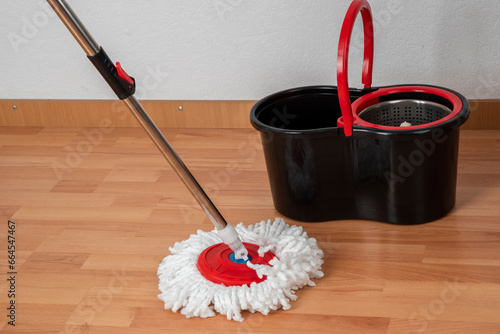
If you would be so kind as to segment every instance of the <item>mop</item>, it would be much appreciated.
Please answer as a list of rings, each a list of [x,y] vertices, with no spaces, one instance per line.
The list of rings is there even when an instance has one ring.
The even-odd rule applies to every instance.
[[[309,238],[301,227],[287,225],[283,220],[278,218],[274,222],[264,221],[245,228],[241,222],[236,228],[228,224],[141,105],[134,96],[136,81],[126,73],[119,63],[114,64],[102,48],[95,41],[65,0],[47,0],[50,5],[86,53],[89,59],[114,91],[118,98],[124,102],[208,216],[216,229],[210,232],[199,231],[186,240],[175,244],[169,251],[173,254],[166,257],[161,263],[158,269],[160,298],[165,304],[165,309],[170,309],[175,312],[179,311],[187,317],[212,317],[218,313],[226,315],[228,320],[243,321],[241,311],[260,312],[266,315],[273,310],[290,308],[290,301],[296,300],[295,290],[316,284],[311,280],[323,277],[321,269],[323,254],[314,238]]]
[[[214,231],[210,232],[199,231],[186,240],[175,244],[170,250],[172,254],[164,259],[158,269],[160,293],[159,298],[165,302],[165,309],[170,309],[175,312],[179,311],[187,317],[200,317],[205,318],[214,316],[218,313],[226,315],[228,320],[243,321],[241,311],[259,312],[265,315],[280,308],[286,310],[291,307],[290,302],[296,300],[295,290],[307,286],[316,286],[312,280],[323,277],[321,269],[323,254],[314,238],[309,238],[301,227],[287,225],[282,218],[277,218],[274,222],[270,220],[251,225],[246,228],[241,223],[236,226],[236,230],[249,252],[249,261],[233,262],[227,247],[220,240]]]

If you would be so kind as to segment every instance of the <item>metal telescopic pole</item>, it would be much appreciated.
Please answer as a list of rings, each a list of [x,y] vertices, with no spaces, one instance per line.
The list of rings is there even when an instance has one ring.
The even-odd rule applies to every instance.
[[[227,225],[227,223],[191,173],[174,150],[142,106],[132,93],[122,99],[126,105],[169,163],[213,223],[217,230],[223,230]],[[99,46],[65,0],[47,0],[50,5],[83,49],[89,58],[93,58],[103,52],[102,48]],[[115,80],[108,78],[111,74],[101,72],[106,80]],[[107,68],[112,65],[106,63]]]

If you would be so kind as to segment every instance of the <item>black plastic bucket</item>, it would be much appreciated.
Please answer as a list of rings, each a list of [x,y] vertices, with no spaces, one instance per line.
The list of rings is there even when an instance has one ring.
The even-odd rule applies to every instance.
[[[344,219],[364,219],[399,224],[418,224],[436,220],[446,215],[454,207],[455,201],[459,138],[459,128],[469,117],[469,104],[463,96],[446,88],[436,87],[456,95],[463,103],[462,111],[452,119],[437,125],[419,129],[401,130],[378,129],[354,125],[352,137],[345,137],[343,128],[337,126],[337,121],[342,115],[340,108],[337,88],[332,86],[312,86],[292,89],[273,94],[259,101],[251,110],[251,122],[261,135],[274,204],[277,210],[287,217],[301,221],[314,222]],[[352,102],[364,95],[379,90],[374,88],[367,90],[349,90]],[[432,102],[446,104],[441,97],[435,97]]]
[[[277,210],[285,216],[302,221],[322,221],[342,219],[366,219],[398,224],[417,224],[437,220],[451,211],[455,203],[459,138],[459,127],[468,119],[470,107],[464,96],[445,88],[426,85],[408,85],[371,88],[374,51],[372,9],[367,0],[352,0],[341,30],[337,63],[337,87],[329,86],[302,87],[280,92],[262,99],[251,109],[251,123],[261,134],[274,204]],[[350,39],[357,15],[362,14],[364,33],[364,55],[362,76],[363,90],[349,89],[347,70]]]

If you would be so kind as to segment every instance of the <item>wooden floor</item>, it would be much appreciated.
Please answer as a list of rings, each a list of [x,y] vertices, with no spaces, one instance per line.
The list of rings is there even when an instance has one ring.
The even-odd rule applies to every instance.
[[[0,128],[0,282],[0,328],[2,332],[41,333],[285,333],[500,333],[500,131],[462,131],[456,208],[448,217],[436,222],[419,226],[396,226],[366,221],[342,221],[308,224],[286,219],[287,223],[303,225],[309,235],[316,238],[325,253],[324,278],[317,281],[317,287],[298,290],[299,298],[288,311],[276,311],[269,315],[245,314],[246,322],[240,323],[227,321],[223,316],[207,319],[189,319],[164,309],[158,295],[156,268],[174,243],[185,239],[198,229],[211,230],[212,225],[194,202],[191,196],[141,129],[9,128]],[[273,207],[258,134],[252,130],[165,130],[164,133],[229,222],[250,224],[279,216]],[[8,220],[15,222],[16,264],[16,327],[8,325],[7,243]]]

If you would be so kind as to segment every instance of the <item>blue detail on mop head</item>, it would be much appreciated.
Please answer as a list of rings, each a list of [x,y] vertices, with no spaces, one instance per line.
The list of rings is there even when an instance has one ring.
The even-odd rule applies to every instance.
[[[231,253],[229,256],[229,258],[232,262],[240,264],[245,264],[247,262],[252,260],[251,256],[249,254],[248,256],[248,260],[240,259],[236,259],[235,257],[235,253]]]

